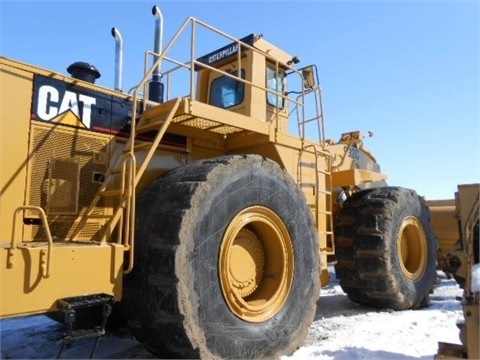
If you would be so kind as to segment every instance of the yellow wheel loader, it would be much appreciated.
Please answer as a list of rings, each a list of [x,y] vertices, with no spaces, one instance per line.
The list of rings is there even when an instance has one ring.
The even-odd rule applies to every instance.
[[[90,63],[76,62],[68,67],[69,76],[4,57],[0,58],[1,105],[0,159],[1,217],[0,234],[1,318],[45,313],[68,324],[67,342],[87,336],[102,336],[111,313],[119,313],[146,348],[159,356],[189,358],[272,358],[291,353],[302,344],[314,317],[321,286],[328,283],[327,258],[336,257],[336,273],[345,292],[355,302],[400,310],[425,306],[435,278],[437,242],[431,228],[429,209],[414,190],[388,186],[375,158],[363,145],[364,135],[353,130],[332,141],[325,136],[321,90],[315,65],[299,66],[299,60],[255,34],[238,39],[194,18],[188,18],[164,47],[162,43],[163,17],[156,6],[154,51],[146,51],[144,76],[130,92],[121,91],[123,41],[118,29],[111,29],[117,45],[114,90],[95,84],[102,72]],[[225,45],[221,48],[204,50],[205,38]],[[174,58],[182,46],[187,59]]]

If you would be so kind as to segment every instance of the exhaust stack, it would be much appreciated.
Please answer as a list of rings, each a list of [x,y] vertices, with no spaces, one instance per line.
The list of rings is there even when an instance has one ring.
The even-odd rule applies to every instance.
[[[115,90],[119,91],[123,91],[122,88],[123,63],[123,40],[121,35],[119,31],[114,27],[111,29],[111,33],[115,40]]]
[[[161,77],[160,66],[156,66],[153,72],[151,81],[149,84],[149,100],[161,103],[163,103],[164,86],[161,82]],[[162,50],[163,34],[163,16],[158,6],[153,6],[152,13],[155,17],[155,27],[154,50],[154,54],[160,54]],[[156,61],[156,59],[153,60]]]

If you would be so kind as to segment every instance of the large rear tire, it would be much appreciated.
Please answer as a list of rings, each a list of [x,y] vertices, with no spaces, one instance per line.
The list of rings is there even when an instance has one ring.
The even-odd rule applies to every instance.
[[[335,221],[335,237],[337,261],[335,268],[341,287],[351,300],[359,303],[398,310],[419,308],[426,305],[436,277],[436,262],[437,242],[430,225],[430,212],[424,200],[417,195],[415,191],[396,187],[386,187],[361,191],[346,200]]]
[[[290,353],[300,346],[314,317],[319,291],[319,270],[318,245],[311,215],[302,194],[289,176],[274,162],[256,155],[241,156],[237,155],[196,162],[170,171],[149,186],[138,200],[135,259],[134,271],[125,278],[123,309],[126,317],[135,334],[149,350],[160,356],[190,358],[273,358]]]

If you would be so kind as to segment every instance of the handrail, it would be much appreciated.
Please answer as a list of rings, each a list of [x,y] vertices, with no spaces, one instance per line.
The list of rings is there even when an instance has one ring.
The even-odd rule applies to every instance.
[[[123,230],[124,236],[124,244],[125,248],[129,250],[129,264],[126,270],[124,270],[124,273],[129,273],[133,269],[134,249],[134,237],[135,215],[136,187],[136,158],[133,153],[128,153],[124,155],[130,158],[131,163],[128,175],[128,184],[127,188],[125,214],[126,222],[125,226]]]
[[[308,144],[310,145],[306,145],[302,148],[301,152],[302,153],[307,150],[311,147],[313,150],[315,161],[315,223],[317,224],[317,228],[319,228],[319,222],[318,224],[319,218],[319,192],[318,190],[319,186],[318,165],[318,150],[316,146],[312,144]],[[301,171],[302,170],[298,171],[300,177],[301,177]],[[301,162],[301,154],[300,154],[299,158],[300,162]],[[299,162],[299,166],[301,166],[301,163],[300,164]],[[302,181],[300,178],[300,183]]]
[[[318,136],[319,142],[323,145],[325,141],[324,119],[323,106],[321,87],[318,85],[307,91],[303,92],[296,99],[295,104],[302,104],[302,116],[298,115],[298,109],[297,107],[298,130],[301,138],[304,139],[305,137],[305,123],[312,121],[317,121],[317,126]],[[305,120],[304,105],[305,101],[305,97],[313,93],[315,100],[316,116],[312,118]],[[303,98],[301,102],[298,101],[299,98]],[[302,119],[300,122],[300,117]]]
[[[74,229],[70,238],[72,239],[77,235],[88,220],[91,211],[108,189],[114,177],[112,170],[114,167],[117,175],[120,169],[119,190],[120,196],[113,214],[104,226],[101,244],[105,243],[112,234],[116,226],[118,230],[117,244],[124,244],[125,249],[129,251],[129,263],[123,272],[127,273],[132,270],[134,258],[134,234],[136,187],[152,156],[154,151],[148,153],[137,170],[135,152],[135,141],[137,134],[137,123],[141,118],[141,113],[147,109],[147,105],[155,105],[148,98],[148,84],[154,72],[162,70],[158,75],[159,79],[166,75],[168,82],[176,70],[190,71],[189,98],[195,101],[195,92],[194,85],[196,70],[198,66],[224,76],[228,77],[251,87],[276,96],[277,102],[281,99],[287,104],[293,104],[298,108],[305,110],[305,96],[314,91],[317,114],[315,118],[322,121],[323,130],[323,111],[321,107],[321,92],[319,88],[304,90],[302,72],[291,65],[271,58],[268,53],[223,32],[192,17],[188,17],[160,53],[148,51],[145,54],[144,77],[132,90],[132,113],[129,139],[124,148],[125,151],[107,171],[105,178],[90,206],[83,214],[80,221]],[[303,90],[301,96],[296,98],[290,97],[288,92],[280,92],[278,83],[275,89],[267,88],[267,84],[257,84],[241,77],[240,72],[230,73],[196,60],[197,41],[197,29],[200,25],[237,44],[236,61],[240,70],[242,62],[242,50],[249,49],[268,58],[269,65],[275,68],[276,77],[281,71],[286,70],[286,76],[294,74],[300,81]],[[177,61],[167,56],[175,43],[186,30],[190,24],[191,28],[190,60],[186,62]],[[170,110],[170,114],[151,145],[151,149],[155,149],[159,144],[163,135],[181,103],[179,98]],[[45,273],[47,277],[50,270],[51,237],[46,219],[42,209],[38,208],[41,213],[42,220],[48,233],[49,243]],[[272,127],[278,128],[281,112],[277,106],[274,113],[275,122]],[[9,264],[13,264],[13,251],[17,247],[13,238]],[[163,61],[175,65],[170,69],[161,66]],[[322,150],[315,148],[315,158],[318,163],[318,152],[325,150],[322,145]],[[154,56],[153,65],[149,65],[149,56]],[[296,121],[300,123],[305,121],[303,116]],[[318,190],[317,192],[316,206],[318,209]],[[318,170],[316,173],[318,189]],[[303,130],[302,141],[305,134]]]
[[[46,256],[46,260],[41,262],[42,273],[43,277],[47,278],[50,276],[51,260],[51,256],[53,244],[53,241],[49,227],[46,215],[43,209],[39,206],[25,205],[16,208],[14,212],[11,245],[8,251],[8,257],[7,268],[13,268],[15,264],[14,257],[15,251],[17,248],[17,244],[15,230],[16,226],[17,214],[21,211],[29,210],[34,211],[38,211],[41,218],[48,244]]]
[[[133,88],[133,92],[134,102],[132,111],[135,115],[137,112],[137,103],[143,87],[143,107],[145,110],[148,100],[148,87],[146,86],[154,70],[160,68],[161,62],[166,62],[177,65],[170,69],[162,70],[160,77],[167,77],[167,102],[170,98],[170,81],[171,77],[174,72],[183,68],[190,72],[189,79],[189,93],[187,96],[190,100],[194,100],[195,94],[195,70],[197,66],[207,69],[245,84],[253,88],[257,88],[266,93],[271,93],[277,96],[277,98],[292,104],[298,108],[305,109],[305,96],[314,91],[316,97],[315,104],[317,115],[315,118],[319,121],[318,129],[320,142],[324,141],[325,135],[324,129],[321,90],[318,85],[314,90],[303,91],[301,96],[296,98],[288,96],[288,93],[282,93],[276,90],[255,84],[238,76],[226,72],[196,60],[196,49],[197,45],[196,38],[197,27],[203,27],[237,44],[237,58],[239,68],[241,64],[241,55],[242,49],[249,49],[268,58],[269,54],[224,32],[204,22],[192,17],[188,17],[182,24],[160,54],[147,51],[145,55],[144,77],[142,81]],[[191,26],[190,36],[191,38],[190,55],[189,53],[190,60],[185,62],[177,61],[167,56],[169,52],[180,36],[185,32],[189,25]],[[302,73],[290,64],[282,63],[277,60],[269,59],[275,67],[275,70],[278,75],[280,66],[288,70],[288,75],[295,74],[302,83],[303,77]],[[275,114],[276,122],[275,126],[278,127],[280,111],[276,109]],[[149,64],[149,56],[153,56],[155,60],[151,66]],[[302,116],[296,120],[300,123],[305,120]],[[301,138],[305,138],[305,134],[301,135],[300,129],[298,134]]]
[[[298,169],[297,173],[299,185],[301,186],[302,182],[302,174],[301,170],[302,162],[302,154],[312,148],[311,152],[312,152],[315,158],[315,194],[314,192],[315,200],[315,221],[318,235],[324,234],[326,238],[326,250],[330,250],[333,255],[335,246],[332,236],[331,241],[331,249],[328,248],[328,235],[333,236],[332,230],[333,220],[331,211],[333,206],[332,201],[332,193],[331,188],[321,192],[319,186],[320,178],[319,174],[330,175],[331,173],[330,169],[323,171],[319,170],[318,162],[320,156],[328,156],[330,155],[329,151],[322,148],[320,151],[315,144],[306,144],[301,148],[299,155]],[[322,231],[319,225],[320,217],[320,192],[327,197],[331,197],[329,199],[325,198],[327,211],[322,213],[327,214],[327,218],[329,230]]]
[[[253,88],[257,88],[264,92],[274,94],[277,100],[281,99],[286,103],[294,104],[297,108],[303,108],[303,116],[296,119],[299,124],[304,123],[305,95],[314,92],[315,97],[316,115],[315,119],[322,122],[319,126],[319,140],[323,134],[323,111],[321,107],[321,93],[318,86],[311,90],[303,91],[300,97],[294,98],[287,93],[280,92],[278,85],[276,89],[267,88],[267,85],[259,85],[241,77],[240,72],[232,74],[196,60],[196,37],[197,27],[202,26],[224,37],[237,44],[237,52],[238,70],[241,66],[243,49],[250,49],[265,56],[274,67],[277,77],[282,69],[289,71],[287,75],[294,74],[298,76],[303,89],[303,76],[301,72],[293,67],[288,63],[284,63],[269,57],[268,53],[261,50],[229,35],[207,24],[192,17],[188,17],[161,52],[156,54],[148,50],[145,54],[144,77],[135,87],[131,89],[133,98],[131,124],[129,141],[125,146],[125,150],[130,158],[124,158],[122,177],[122,193],[121,208],[112,217],[107,230],[114,231],[111,227],[125,216],[125,223],[121,223],[122,227],[119,233],[119,243],[123,243],[125,247],[129,252],[129,263],[123,273],[129,273],[133,269],[134,251],[134,230],[136,187],[152,155],[149,153],[142,163],[141,169],[136,169],[135,146],[135,140],[137,133],[137,122],[141,117],[141,112],[146,110],[148,105],[155,105],[149,99],[148,93],[149,89],[148,84],[153,73],[161,68],[163,72],[156,74],[159,80],[165,76],[169,84],[174,71],[184,69],[189,72],[189,92],[187,96],[191,101],[195,100],[195,91],[194,87],[196,67],[200,67],[233,79]],[[189,25],[191,25],[190,61],[181,62],[168,57],[169,52],[180,36],[185,32]],[[177,99],[176,104],[170,109],[170,113],[165,125],[159,133],[152,144],[152,148],[156,148],[179,106],[180,99]],[[280,111],[277,107],[274,113],[275,121],[274,127],[279,128]],[[175,65],[170,69],[161,66],[163,61]],[[153,65],[149,65],[150,56],[154,57]],[[128,162],[130,167],[126,175],[125,167]],[[315,156],[318,163],[317,149],[315,147]],[[316,206],[318,210],[318,193]],[[318,170],[316,174],[318,186]],[[303,130],[302,141],[305,135]],[[142,106],[141,111],[138,106]]]
[[[129,260],[127,268],[123,270],[125,275],[132,271],[134,263],[134,245],[135,241],[134,232],[136,209],[135,210],[136,198],[136,189],[141,177],[152,158],[155,150],[158,146],[167,128],[174,116],[180,104],[180,100],[178,99],[169,110],[168,117],[163,122],[162,126],[158,130],[157,134],[151,145],[150,149],[145,156],[138,169],[137,169],[135,153],[132,150],[124,155],[130,157],[131,165],[127,180],[128,185],[127,190],[125,208],[126,225],[123,230],[125,235],[124,246],[129,252]],[[130,138],[131,145],[133,146],[135,135]],[[136,129],[133,129],[133,133],[136,134]]]

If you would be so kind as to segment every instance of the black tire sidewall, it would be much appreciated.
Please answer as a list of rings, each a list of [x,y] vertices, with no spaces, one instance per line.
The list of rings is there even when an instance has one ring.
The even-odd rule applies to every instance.
[[[342,210],[335,219],[336,250],[337,260],[335,270],[341,286],[350,299],[356,302],[381,308],[389,308],[397,310],[416,309],[426,305],[436,277],[436,258],[438,243],[430,224],[430,212],[424,200],[414,190],[397,187],[381,187],[358,192],[347,199]],[[402,261],[398,248],[398,239],[403,221],[409,217],[415,218],[423,229],[427,243],[425,272],[415,281],[407,277],[402,268]]]
[[[234,173],[228,172],[214,178],[198,199],[203,203],[190,216],[198,219],[191,235],[194,240],[194,247],[190,262],[193,286],[195,290],[190,297],[192,304],[198,301],[198,314],[192,318],[199,322],[197,326],[202,329],[209,348],[214,348],[221,357],[247,358],[271,356],[290,343],[289,338],[294,338],[296,330],[303,328],[302,324],[306,321],[305,314],[311,312],[312,299],[317,299],[319,289],[315,286],[318,266],[317,243],[308,209],[302,197],[293,184],[281,170],[270,163],[257,164],[246,161],[243,165],[237,166]],[[261,323],[248,323],[235,316],[228,307],[223,297],[219,280],[219,257],[222,240],[226,228],[235,215],[244,209],[258,204],[272,210],[282,219],[288,230],[294,246],[294,274],[292,286],[285,305],[273,318]]]
[[[394,212],[393,219],[390,226],[389,239],[386,239],[388,250],[391,255],[389,258],[393,274],[398,274],[394,279],[400,283],[398,284],[403,300],[409,303],[408,308],[417,308],[424,304],[433,286],[436,274],[436,251],[437,253],[436,239],[431,230],[430,224],[429,211],[423,200],[421,200],[415,192],[402,189],[396,191],[399,200],[398,204],[394,207]],[[415,217],[420,223],[424,232],[427,248],[427,258],[425,271],[422,277],[417,281],[413,281],[406,276],[402,270],[401,264],[402,260],[397,247],[397,241],[402,223],[409,216]]]

